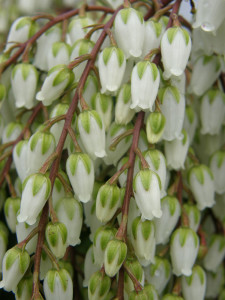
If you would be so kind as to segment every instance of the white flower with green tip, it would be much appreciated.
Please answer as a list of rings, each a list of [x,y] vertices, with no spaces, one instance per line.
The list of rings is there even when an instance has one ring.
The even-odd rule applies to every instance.
[[[89,280],[88,287],[88,299],[91,300],[104,300],[106,297],[110,289],[111,283],[111,281],[109,277],[100,271],[98,271],[94,273]]]
[[[49,70],[57,65],[61,64],[68,65],[70,61],[70,55],[71,49],[70,45],[67,44],[63,42],[54,42],[51,47],[47,53],[47,64],[48,70]]]
[[[16,298],[16,300],[30,300],[32,297],[33,280],[33,276],[32,275],[24,276],[17,286],[15,294]]]
[[[11,198],[7,198],[4,204],[4,213],[7,224],[12,233],[15,233],[16,231],[16,220],[17,214],[20,208],[20,205],[21,199],[17,197],[15,198],[9,197]]]
[[[183,206],[183,212],[187,215],[189,224],[189,227],[196,232],[197,232],[201,219],[201,213],[199,209],[198,209],[196,205],[193,205],[186,203]]]
[[[205,298],[211,298],[215,299],[218,297],[221,290],[224,284],[224,268],[222,264],[218,269],[216,273],[210,272],[206,272],[207,278],[207,282]]]
[[[58,270],[52,269],[47,272],[47,273],[45,277],[43,286],[46,299],[47,300],[62,300],[60,299],[72,300],[73,298],[73,283],[70,275],[66,269],[60,269]]]
[[[17,223],[16,226],[16,232],[17,242],[19,243],[23,241],[38,225],[39,221],[39,217],[36,222],[32,225],[28,225],[27,223],[23,222]],[[38,234],[37,234],[26,244],[26,248],[25,248],[29,254],[31,254],[35,253],[37,244]]]
[[[163,27],[161,23],[152,19],[150,19],[146,22],[145,23],[145,30],[143,48],[142,53],[142,57],[143,57],[149,53],[152,50],[156,48],[159,48]]]
[[[163,35],[161,41],[161,48],[162,60],[165,72],[165,75],[168,79],[171,75],[178,76],[182,75],[185,69],[190,55],[191,49],[191,39],[188,32],[184,29],[179,27],[173,27],[167,29]]]
[[[74,17],[71,21],[68,27],[68,39],[70,44],[73,45],[77,40],[82,39],[84,38],[86,33],[88,32],[89,28],[84,28],[93,24],[93,20],[87,17]]]
[[[90,110],[92,111],[83,111],[83,112],[79,114],[78,119],[78,124],[77,124],[80,135],[81,140],[87,152],[94,161],[97,157],[103,158],[106,154],[105,149],[105,130],[104,125],[99,115],[95,110]]]
[[[144,110],[144,111],[148,110],[153,111],[153,106],[155,102],[158,91],[160,79],[160,75],[157,66],[149,61],[139,61],[134,67],[132,71],[131,78],[131,87],[132,103],[130,107],[131,109],[135,109],[137,111]]]
[[[3,131],[2,136],[2,144],[3,144],[16,140],[18,138],[22,131],[24,126],[19,122],[11,122],[7,124]]]
[[[159,177],[157,174],[149,169],[145,169],[140,171],[139,171],[135,177],[133,183],[133,189],[134,195],[137,205],[138,206],[140,210],[142,215],[142,219],[152,220],[154,217],[159,218],[162,216],[161,206],[160,202],[161,184]]]
[[[164,116],[161,112],[153,111],[155,112],[150,113],[147,119],[146,126],[147,138],[149,143],[154,144],[160,141],[163,134],[165,128],[166,120]]]
[[[24,180],[28,175],[28,167],[27,154],[28,144],[28,140],[20,140],[16,145],[13,150],[13,159],[16,169],[18,175],[22,183]]]
[[[65,186],[64,188],[63,184],[58,177],[56,177],[53,188],[52,193],[52,197],[53,207],[55,208],[59,200],[65,196],[66,196]],[[67,183],[68,184],[69,184],[69,180],[66,174],[61,170],[59,170],[59,173]]]
[[[196,112],[192,106],[186,106],[185,110],[185,114],[183,127],[186,131],[188,134],[190,142],[191,145],[197,128],[198,122],[198,117]]]
[[[20,248],[14,247],[13,247],[6,252],[4,256],[2,264],[3,264],[3,272],[2,270],[3,277],[2,281],[0,283],[0,288],[5,288],[3,289],[7,291],[11,291],[15,292],[16,290],[17,285],[19,282],[23,277],[29,266],[30,262],[30,257],[26,250],[21,250]]]
[[[52,102],[59,98],[63,93],[66,88],[71,84],[73,83],[74,79],[74,75],[72,71],[73,70],[68,69],[66,65],[57,65],[50,70],[42,86],[40,91],[36,94],[36,98],[38,101],[42,101],[45,106],[48,106],[52,104]]]
[[[102,88],[101,91],[103,93],[107,92],[111,92],[112,93],[117,92],[121,85],[125,70],[126,66],[126,60],[123,52],[120,48],[114,47],[108,47],[103,50],[99,55],[98,64],[100,80]]]
[[[88,283],[90,278],[91,278],[92,274],[99,270],[99,266],[95,264],[94,256],[93,251],[93,245],[91,245],[87,251],[85,256],[84,263],[84,274],[83,287],[88,287]]]
[[[23,185],[23,189],[22,196],[21,200],[20,213],[17,217],[18,222],[25,222],[30,225],[32,225],[35,223],[40,212],[44,206],[50,194],[51,188],[51,184],[50,179],[46,176],[42,174],[36,173],[38,174],[33,174],[29,176],[24,180]]]
[[[170,247],[170,253],[172,264],[173,269],[173,273],[177,276],[184,275],[189,277],[192,273],[192,268],[194,264],[197,257],[199,246],[199,239],[197,235],[192,229],[183,227],[185,228],[180,227],[174,231],[171,238]]]
[[[64,115],[67,113],[69,106],[68,104],[64,103],[58,103],[52,110],[50,114],[50,118],[54,118],[60,116],[60,115]],[[60,120],[51,126],[50,131],[53,135],[55,139],[56,144],[57,146],[65,121],[66,120]],[[69,142],[67,137],[66,143],[65,141],[64,148],[68,145]]]
[[[133,258],[128,258],[126,261],[126,266],[129,270],[135,277],[142,286],[144,286],[145,276],[144,271],[141,265],[138,261],[137,259],[132,257]],[[124,278],[124,292],[126,292],[129,296],[129,293],[133,291],[135,289],[132,281],[128,274],[125,271]]]
[[[214,180],[214,185],[216,193],[221,194],[223,194],[225,191],[224,177],[225,171],[225,151],[223,150],[218,150],[212,155],[210,159],[209,166],[213,174]]]
[[[118,12],[114,21],[114,29],[116,41],[119,47],[124,51],[126,58],[132,57],[136,58],[141,56],[144,40],[144,34],[145,30],[143,17],[140,12],[132,8],[124,8]]]

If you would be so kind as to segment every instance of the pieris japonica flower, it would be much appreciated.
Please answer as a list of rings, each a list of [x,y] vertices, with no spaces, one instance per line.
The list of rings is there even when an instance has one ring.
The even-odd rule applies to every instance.
[[[171,238],[170,247],[170,253],[172,264],[173,269],[173,273],[177,276],[184,275],[189,277],[192,273],[192,268],[195,262],[197,256],[199,245],[199,239],[197,235],[192,229],[188,228],[177,228],[173,233]]]
[[[19,122],[11,122],[7,124],[7,125],[4,129],[2,135],[2,143],[4,144],[8,142],[13,141],[17,139],[21,133],[23,128],[23,125]]]
[[[155,249],[156,245],[155,238],[155,227],[153,222],[148,220],[143,221],[142,222],[141,217],[138,217],[133,220],[132,226],[131,241],[136,255],[138,259],[142,266],[147,266],[151,263],[155,262],[154,256],[155,258]]]
[[[88,105],[91,105],[91,99],[93,95],[94,94],[98,92],[99,92],[99,83],[95,75],[90,74],[87,78],[86,82],[85,82],[83,90],[83,96],[85,100]]]
[[[198,118],[197,114],[193,108],[192,106],[186,106],[185,110],[185,114],[183,127],[186,131],[189,137],[190,144],[192,144],[193,139],[195,134],[198,123]]]
[[[126,266],[135,277],[141,285],[144,285],[145,276],[144,271],[141,265],[138,261],[137,259],[132,257],[133,258],[128,258],[126,261]],[[134,285],[131,279],[127,273],[125,271],[124,278],[124,293],[125,291],[127,295],[135,289]]]
[[[28,140],[21,140],[21,141],[17,143],[13,150],[13,161],[14,161],[17,173],[22,183],[24,180],[28,175],[27,168],[28,170],[27,157],[27,152],[28,144]]]
[[[204,258],[203,263],[204,266],[206,270],[216,273],[218,268],[222,263],[223,260],[225,256],[225,237],[221,235],[216,234],[212,236],[211,236],[209,245],[208,250]]]
[[[115,9],[121,5],[123,4],[123,0],[106,0],[107,3],[114,9]]]
[[[83,287],[88,287],[88,283],[90,278],[91,278],[92,274],[99,270],[99,266],[95,264],[95,261],[93,251],[93,245],[91,245],[87,251],[85,256],[84,265],[84,276]]]
[[[0,283],[0,288],[4,288],[7,291],[11,291],[15,292],[16,290],[17,285],[24,275],[28,268],[30,263],[30,257],[26,250],[22,250],[17,247],[16,247],[9,249],[5,254],[3,260],[3,270],[2,275],[3,273],[3,278],[1,282]]]
[[[197,203],[197,207],[201,210],[202,210],[207,207],[211,207],[215,204],[214,195],[215,191],[214,184],[213,176],[211,171],[207,166],[203,165],[197,165],[199,166],[194,166],[189,170],[188,175],[188,180],[190,187],[191,190],[194,195],[195,199]]]
[[[152,220],[154,217],[159,218],[163,215],[162,214],[160,202],[160,197],[161,183],[158,175],[154,172],[149,169],[145,169],[140,171],[139,171],[135,177],[133,183],[133,189],[134,195],[137,205],[139,208],[142,214],[142,219]]]
[[[56,177],[53,188],[52,193],[52,197],[53,207],[55,208],[58,201],[65,196],[66,196],[66,193],[63,185],[59,178]],[[69,184],[69,180],[66,174],[61,170],[59,170],[59,173],[63,178],[67,184]]]
[[[158,300],[158,295],[153,285],[149,284],[150,285],[145,285],[142,290],[137,293],[137,291],[132,291],[129,295],[129,300],[146,300],[150,299],[154,300]]]
[[[51,183],[49,178],[43,174],[37,173],[38,174],[33,174],[29,176],[24,180],[23,185],[22,197],[21,200],[20,213],[17,217],[18,222],[26,222],[27,224],[32,225],[35,223],[38,216],[40,212],[44,206],[50,194],[51,188]]]
[[[58,270],[52,269],[50,270],[49,270],[45,277],[43,286],[44,288],[44,292],[46,299],[47,300],[51,300],[55,299],[56,300],[65,299],[72,300],[73,298],[73,283],[70,275],[66,269],[60,269]]]
[[[211,32],[216,32],[216,31],[223,21],[224,19],[225,4],[223,0],[217,0],[213,1],[207,0],[199,0],[198,3],[198,7],[196,15],[196,20],[193,25],[193,28],[196,28],[201,27],[204,31]]]
[[[48,55],[43,55],[43,53],[48,53],[52,47],[52,45],[56,42],[60,42],[61,36],[61,32],[62,30],[60,26],[56,25],[55,25],[42,34],[37,40],[37,48],[34,57],[34,63],[33,61],[34,66],[41,70],[46,71],[48,71],[47,56]]]
[[[82,205],[73,197],[64,197],[59,200],[56,206],[56,212],[59,222],[61,222],[66,226],[67,230],[67,241],[68,245],[70,245],[74,246],[80,243],[80,235],[82,226],[83,218],[83,212]]]
[[[201,133],[204,134],[210,134],[212,135],[219,134],[221,128],[224,121],[225,115],[225,94],[218,89],[210,89],[203,97],[201,100],[200,111],[201,129]]]
[[[185,99],[184,97],[176,87],[170,86],[168,86],[160,89],[158,94],[161,104],[161,111],[164,116],[166,120],[165,128],[163,134],[163,139],[167,141],[171,141],[176,138],[182,138],[182,133],[181,133],[183,125],[185,109]]]
[[[195,266],[194,266],[192,271],[192,275],[188,277],[184,276],[182,276],[181,285],[182,283],[182,292],[185,298],[185,300],[204,300],[205,298],[206,284],[206,274],[202,267],[201,267],[197,265]]]
[[[105,130],[104,125],[98,113],[94,110],[89,110],[91,111],[84,111],[78,115],[78,128],[80,135],[81,140],[87,152],[94,161],[97,157],[103,158],[106,154],[105,149]]]
[[[33,279],[32,275],[24,276],[17,286],[17,288],[15,294],[17,300],[28,300],[32,298],[32,293]]]
[[[212,272],[206,272],[207,278],[206,282],[207,282],[205,298],[217,298],[220,292],[223,287],[224,283],[224,271],[223,264],[222,266],[221,264],[216,273]]]
[[[200,56],[197,60],[193,65],[193,70],[191,78],[190,87],[191,92],[192,92],[198,96],[200,96],[204,94],[215,81],[218,77],[220,73],[221,69],[221,64],[220,59],[218,56],[214,55],[209,56],[203,55],[205,56]]]
[[[36,99],[43,102],[44,105],[47,106],[51,105],[53,101],[60,97],[64,91],[69,85],[73,83],[74,79],[74,75],[72,71],[73,70],[68,69],[66,65],[57,65],[50,70],[43,84],[41,89],[36,95]]]
[[[121,240],[114,239],[110,241],[109,241],[106,247],[106,249],[104,255],[104,265],[106,274],[110,277],[114,277],[116,275],[123,263],[126,258],[127,254],[127,247],[126,243]]]
[[[183,139],[177,139],[177,138],[171,141],[165,141],[165,153],[167,164],[168,167],[175,170],[184,169],[184,165],[186,158],[189,146],[189,136],[188,136],[186,131],[182,130]]]
[[[178,199],[174,197],[170,196],[165,196],[161,201],[162,217],[158,219],[154,219],[153,221],[155,225],[155,233],[156,243],[159,244],[166,244],[168,241],[170,236],[176,225],[181,214],[181,208]]]
[[[68,247],[67,238],[67,230],[66,225],[60,222],[55,222],[57,223],[48,223],[45,230],[45,236],[50,249],[54,255],[58,258],[62,258],[64,255],[66,251],[67,245]]]
[[[201,218],[201,214],[199,209],[198,209],[196,205],[193,205],[185,203],[183,206],[183,210],[186,215],[187,215],[189,224],[189,227],[196,232],[197,232],[200,222]]]
[[[20,205],[20,201],[21,199],[17,197],[15,198],[9,197],[11,198],[7,198],[4,205],[4,213],[7,224],[12,233],[15,233],[16,231],[16,222],[17,212],[19,211]]]
[[[114,215],[121,204],[121,193],[119,188],[117,185],[106,183],[107,184],[102,185],[99,190],[97,195],[96,204],[96,215],[98,219],[102,222],[108,222]]]
[[[18,223],[16,225],[16,235],[18,243],[22,242],[32,231],[32,230],[38,226],[39,220],[38,218],[37,221],[32,225],[28,225],[28,224],[24,222]],[[31,254],[35,253],[37,244],[38,235],[36,235],[26,244],[26,248],[25,248],[29,254]]]
[[[126,60],[123,52],[120,48],[114,47],[107,47],[109,48],[104,48],[104,50],[100,53],[98,61],[98,64],[100,80],[102,88],[101,91],[102,93],[109,92],[117,92],[121,85],[125,70],[126,66]]]
[[[136,58],[141,56],[144,40],[144,22],[142,14],[136,10],[132,8],[125,8],[120,10],[116,16],[114,23],[114,28],[116,40],[120,48],[124,51],[126,58],[132,57]]]
[[[186,67],[190,55],[191,47],[191,41],[190,37],[188,33],[185,29],[178,27],[174,27],[172,28],[168,28],[162,37],[161,42],[161,51],[163,64],[165,72],[165,75],[168,79],[172,75],[176,76],[180,76],[184,71]]]
[[[111,282],[110,278],[102,272],[100,271],[98,271],[94,273],[89,280],[88,287],[88,299],[93,300],[104,300],[108,294],[109,290],[110,290]]]
[[[50,131],[53,136],[54,136],[56,145],[57,145],[63,128],[65,122],[64,120],[60,120],[51,126]],[[50,114],[50,118],[54,118],[58,116],[66,114],[68,110],[69,106],[68,104],[64,103],[58,103],[53,109]],[[68,146],[68,140],[66,140],[65,144],[65,148],[67,144]]]
[[[143,57],[149,53],[152,50],[159,47],[160,43],[161,36],[163,27],[161,23],[152,19],[151,19],[146,22],[145,23],[145,30],[143,48],[142,53],[142,57]]]
[[[66,167],[68,176],[74,191],[74,192],[79,199],[80,201],[85,203],[89,201],[91,199],[91,195],[93,190],[94,182],[94,166],[92,161],[88,155],[83,153],[76,153],[70,155],[67,160]]]
[[[225,151],[223,150],[219,151],[217,151],[211,156],[210,161],[210,168],[213,174],[214,180],[214,185],[216,193],[221,194],[222,194],[225,192],[224,177],[223,175],[225,174]]]
[[[134,66],[131,76],[131,90],[132,100],[131,109],[135,109],[137,111],[144,110],[148,110],[153,111],[153,107],[158,91],[160,79],[160,75],[158,69],[155,64],[148,61],[140,61]]]
[[[62,64],[66,65],[69,64],[70,60],[70,55],[71,49],[70,45],[67,44],[63,42],[54,42],[51,47],[47,53],[47,64],[48,70],[49,70],[57,65]]]
[[[84,38],[86,33],[88,32],[88,28],[84,28],[93,24],[93,20],[87,17],[76,17],[71,20],[71,21],[68,28],[68,42],[72,45],[78,40]]]
[[[116,232],[117,232],[116,228],[108,227],[109,226],[105,226],[103,227],[99,227],[98,229],[95,233],[93,243],[93,251],[95,264],[96,264],[100,267],[103,265],[104,261],[104,255],[106,247],[109,241],[115,238]]]
[[[29,64],[21,63],[22,64],[18,64],[13,68],[11,76],[11,81],[13,92],[15,99],[15,104],[17,108],[25,107],[25,108],[29,109],[33,107],[38,79],[38,73],[36,69],[33,65]]]
[[[147,138],[149,143],[154,144],[158,142],[161,138],[163,134],[165,128],[166,120],[163,114],[160,112],[155,111],[155,112],[150,113],[147,119],[146,126]]]
[[[3,258],[5,254],[7,249],[8,239],[8,232],[7,228],[4,223],[0,222],[0,271],[2,274],[2,264]]]
[[[156,256],[155,257],[155,262],[149,266],[145,268],[145,278],[147,282],[152,284],[156,289],[159,295],[160,295],[166,286],[171,276],[171,266],[168,259],[163,258]]]

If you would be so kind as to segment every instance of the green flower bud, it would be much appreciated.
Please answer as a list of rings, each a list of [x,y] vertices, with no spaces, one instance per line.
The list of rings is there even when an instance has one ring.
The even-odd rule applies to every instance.
[[[16,293],[16,300],[30,300],[32,297],[33,279],[33,277],[31,276],[25,276],[19,283],[17,286]]]
[[[48,223],[48,224],[45,231],[45,236],[48,243],[50,249],[57,258],[61,258],[64,256],[67,246],[68,246],[67,241],[67,231],[66,227],[63,223],[57,222],[59,223]]]
[[[20,205],[21,199],[17,197],[18,198],[7,198],[4,205],[4,212],[7,224],[12,233],[15,233],[16,231],[16,220],[17,214],[20,208]]]
[[[88,284],[88,299],[91,300],[104,300],[108,293],[111,285],[111,281],[109,277],[105,275],[100,271],[99,271],[95,273],[91,276],[91,277]]]
[[[154,144],[158,142],[161,138],[163,134],[165,126],[166,120],[163,114],[159,112],[154,112],[150,113],[147,119],[146,126],[147,138],[149,143]]]
[[[145,278],[143,269],[141,265],[136,258],[131,258],[126,260],[126,266],[129,270],[139,282],[142,285],[144,285],[144,280]],[[129,296],[130,291],[131,293],[134,289],[134,285],[133,282],[127,273],[128,272],[125,272],[124,277],[124,289]]]

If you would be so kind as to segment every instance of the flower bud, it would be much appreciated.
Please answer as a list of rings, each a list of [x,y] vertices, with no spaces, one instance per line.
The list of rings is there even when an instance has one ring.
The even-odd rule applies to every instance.
[[[150,285],[145,285],[143,289],[140,291],[139,292],[133,291],[129,294],[129,300],[147,300],[151,299],[154,300],[158,300],[158,296],[156,291],[153,285],[149,284]]]
[[[67,87],[74,81],[74,75],[72,71],[73,70],[68,69],[66,65],[58,65],[50,69],[50,70],[42,86],[41,91],[39,91],[36,95],[36,99],[43,102],[43,105],[47,106],[51,105],[53,101],[59,98]]]
[[[101,91],[102,93],[109,92],[117,92],[121,85],[125,70],[126,66],[126,60],[123,52],[120,48],[112,47],[107,47],[109,48],[104,48],[104,50],[100,53],[98,63],[100,80],[102,88]]]
[[[171,276],[171,266],[168,259],[167,261],[167,259],[156,256],[155,257],[155,263],[145,268],[145,277],[148,283],[150,283],[154,286],[158,293],[159,294],[161,294],[165,288]]]
[[[56,300],[65,299],[72,300],[73,298],[73,285],[72,280],[69,273],[64,269],[62,269],[56,270],[53,269],[49,270],[45,277],[43,286],[44,288],[44,292],[46,299],[47,300]]]
[[[96,264],[100,267],[103,265],[104,261],[104,255],[106,247],[109,241],[113,239],[115,236],[117,231],[116,228],[114,228],[103,226],[105,227],[99,227],[97,231],[95,233],[93,243],[93,251],[95,264]]]
[[[29,176],[24,180],[23,185],[23,189],[22,196],[21,200],[20,213],[17,217],[18,222],[25,222],[30,225],[32,225],[35,223],[40,212],[44,206],[50,194],[51,188],[51,184],[50,179],[46,176],[42,174],[36,173],[38,174],[33,174]]]
[[[50,133],[54,136],[56,144],[57,145],[59,141],[65,121],[64,120],[60,120],[52,125],[50,129]],[[60,103],[56,105],[51,112],[50,117],[50,118],[54,118],[59,116],[64,115],[67,113],[69,106],[68,104],[64,103]],[[68,139],[67,139],[64,146],[68,145]]]
[[[154,217],[159,218],[162,216],[162,212],[160,206],[160,195],[161,183],[158,175],[154,172],[149,169],[146,169],[139,171],[135,177],[133,183],[133,189],[134,195],[137,205],[139,208],[142,214],[142,218],[145,219],[152,220]]]
[[[67,230],[66,226],[62,223],[60,222],[56,222],[58,223],[48,223],[48,224],[45,231],[45,236],[48,243],[49,247],[52,252],[57,258],[61,258],[64,256],[66,249],[68,245],[67,240]]]
[[[25,276],[19,283],[16,290],[15,297],[16,295],[16,300],[30,300],[32,297],[33,278],[32,276]]]
[[[11,291],[15,292],[17,286],[19,282],[23,277],[29,266],[30,262],[30,257],[26,250],[20,250],[22,249],[15,247],[13,247],[6,252],[4,256],[2,264],[3,264],[3,278],[1,282],[0,283],[0,288],[4,288],[7,291]]]
[[[155,112],[150,113],[147,119],[146,126],[147,138],[149,143],[154,144],[158,142],[161,138],[165,129],[166,119],[162,113],[160,112],[155,111]]]
[[[79,239],[81,231],[83,218],[83,211],[82,206],[75,198],[71,197],[65,197],[61,199],[57,203],[56,207],[56,211],[58,219],[61,222],[66,226],[67,232],[67,241],[68,245],[70,245],[74,246],[80,243],[80,239]]]
[[[127,179],[127,174],[128,170],[127,169],[119,176],[118,180],[121,187],[125,187]],[[128,156],[124,156],[119,162],[117,165],[117,171],[119,171],[122,166],[126,163],[128,162],[129,158]]]
[[[211,156],[209,166],[210,164],[210,168],[213,174],[214,180],[214,185],[216,193],[221,194],[222,194],[225,192],[225,188],[223,175],[225,174],[225,152],[224,150],[222,151],[217,151]]]
[[[105,275],[100,271],[98,271],[92,275],[89,281],[88,286],[88,299],[91,300],[104,300],[106,297],[110,289],[111,283],[111,282],[110,278],[106,275]]]
[[[198,229],[200,222],[201,218],[201,214],[198,208],[194,205],[188,204],[184,204],[182,208],[185,214],[187,215],[188,219],[189,227],[196,232]]]
[[[20,207],[20,198],[13,198],[9,197],[11,198],[7,198],[4,205],[4,212],[7,224],[12,233],[15,233],[16,231],[16,222],[17,212],[19,211]]]
[[[192,273],[192,268],[195,262],[198,252],[199,244],[199,240],[197,235],[192,229],[188,228],[177,228],[172,235],[170,245],[170,254],[173,268],[173,272],[176,276],[180,276],[182,274],[186,276],[190,276]]]
[[[52,193],[52,197],[53,207],[55,208],[57,204],[60,199],[66,196],[65,186],[64,188],[63,184],[60,179],[56,177],[53,188]],[[59,173],[64,179],[67,183],[68,184],[69,184],[69,180],[66,174],[61,170],[59,170]]]
[[[144,33],[145,31],[144,26],[144,22],[142,14],[136,10],[132,8],[124,8],[118,12],[114,21],[114,28],[116,40],[120,48],[124,51],[126,58],[133,57],[141,57],[142,51],[144,40]]]
[[[25,107],[25,108],[29,109],[33,107],[38,79],[38,73],[36,69],[33,65],[24,63],[20,63],[22,64],[17,64],[13,69],[11,75],[11,82],[12,86],[13,94],[15,98],[15,104],[17,108]]]
[[[138,260],[134,258],[128,258],[126,261],[126,266],[133,275],[141,285],[144,285],[144,281],[145,277],[144,276],[144,272],[142,267]],[[133,282],[127,273],[128,272],[125,272],[124,277],[124,290],[129,296],[129,293],[133,291],[135,288]]]
[[[28,165],[27,154],[28,144],[28,140],[20,140],[16,145],[13,150],[13,159],[16,169],[18,175],[21,180],[22,183],[24,180],[28,175]]]
[[[44,280],[45,277],[47,273],[52,267],[52,262],[47,254],[43,251],[42,251],[41,255],[40,272],[39,276],[40,280]]]
[[[85,256],[84,265],[84,276],[83,287],[87,287],[88,285],[88,283],[93,273],[97,272],[99,270],[99,266],[95,264],[95,261],[93,251],[93,245],[91,245],[87,251]]]
[[[111,185],[107,183],[100,187],[100,188],[97,195],[96,204],[96,215],[99,220],[104,223],[110,221],[111,219],[114,215],[121,204],[121,199],[120,190],[118,186],[116,185]]]
[[[16,234],[18,243],[22,242],[38,225],[39,221],[39,219],[37,219],[37,220],[33,225],[29,225],[24,222],[16,224]],[[29,254],[31,254],[35,253],[37,244],[38,235],[36,234],[33,238],[29,240],[30,241],[26,244],[26,248],[25,248]]]
[[[89,74],[86,81],[84,85],[83,92],[83,96],[86,102],[90,107],[91,103],[91,99],[93,95],[94,94],[98,92],[99,92],[99,83],[95,75]]]
[[[158,219],[154,219],[155,229],[155,233],[156,243],[159,244],[166,244],[168,241],[170,236],[176,225],[181,214],[181,208],[178,199],[174,197],[170,196],[165,196],[161,201],[162,217]]]
[[[5,128],[4,128],[2,136],[2,144],[4,144],[13,141],[17,139],[21,133],[23,128],[23,125],[21,123],[17,122],[9,122]]]
[[[55,42],[54,42],[51,47],[47,53],[47,66],[48,70],[49,70],[57,65],[62,64],[66,65],[69,64],[70,60],[70,52],[71,50],[69,45],[63,42],[57,42],[59,41]]]
[[[106,155],[105,148],[105,132],[104,125],[99,115],[95,110],[90,110],[92,111],[84,111],[78,115],[78,128],[80,135],[81,140],[87,152],[90,156],[92,159],[96,159],[98,157],[102,158]]]
[[[4,223],[0,222],[0,271],[2,274],[2,264],[3,258],[7,249],[8,239],[8,232],[7,228]]]
[[[184,123],[183,127],[186,131],[188,134],[190,142],[191,145],[195,134],[198,123],[198,119],[197,114],[193,108],[192,106],[186,106],[185,111]]]
[[[87,17],[74,17],[71,21],[68,27],[68,35],[70,44],[73,45],[77,40],[82,39],[84,38],[86,33],[88,32],[89,28],[85,28],[93,24],[93,20]]]
[[[91,99],[91,104],[92,108],[98,112],[102,120],[106,131],[107,131],[111,123],[112,117],[113,101],[111,96],[106,95],[99,93],[97,93],[93,95]]]
[[[114,239],[110,241],[109,241],[106,247],[106,249],[104,255],[104,265],[106,274],[110,277],[114,277],[116,275],[123,263],[126,258],[127,252],[127,247],[126,243],[120,240]]]
[[[202,134],[208,134],[212,135],[219,134],[221,128],[224,120],[225,114],[225,94],[219,90],[217,89],[210,89],[203,97],[201,100],[200,112],[201,126],[202,126],[201,131]]]
[[[206,282],[207,282],[205,298],[212,298],[216,299],[218,296],[224,284],[224,268],[221,264],[216,273],[207,272],[207,278]]]
[[[161,23],[153,19],[149,19],[146,23],[145,21],[145,30],[143,47],[142,56],[143,57],[149,53],[152,50],[156,48],[159,48],[160,44],[160,41],[163,27]]]
[[[94,180],[94,166],[92,161],[88,155],[83,153],[76,153],[70,155],[67,160],[66,167],[67,173],[75,194],[79,199],[80,201],[85,203],[89,201],[91,199],[91,195],[93,190]]]
[[[206,254],[203,261],[203,264],[206,270],[216,273],[218,268],[221,264],[225,256],[225,237],[217,234],[218,235],[213,235],[210,240],[210,242],[207,253]]]
[[[188,33],[185,29],[178,27],[173,27],[167,29],[163,35],[161,41],[161,49],[162,59],[166,77],[171,77],[171,75],[180,76],[184,71],[186,67],[191,50],[191,41],[190,37]]]
[[[215,204],[214,195],[215,191],[214,186],[213,176],[211,171],[207,166],[203,165],[199,165],[191,168],[188,173],[188,180],[190,187],[191,190],[194,195],[195,199],[197,203],[197,207],[201,210],[202,210],[207,207],[211,207]]]
[[[176,138],[180,139],[182,135],[181,133],[183,125],[185,109],[185,100],[184,95],[182,95],[178,89],[172,86],[168,86],[168,87],[159,89],[159,93],[158,96],[160,100],[161,104],[161,111],[163,115],[164,115],[166,119],[166,123],[163,135],[163,139],[169,141],[171,141]]]

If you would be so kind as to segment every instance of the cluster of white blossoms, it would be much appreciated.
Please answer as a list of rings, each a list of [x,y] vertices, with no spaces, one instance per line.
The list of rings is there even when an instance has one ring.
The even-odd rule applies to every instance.
[[[142,1],[124,0],[88,1],[65,0],[61,1],[17,0],[16,11],[27,15],[18,17],[11,25],[0,58],[0,261],[0,288],[14,293],[17,300],[43,299],[52,300],[72,299],[107,300],[182,300],[225,299],[225,272],[223,263],[225,256],[225,10],[225,0],[199,0],[196,9],[192,0],[189,9],[193,15],[192,24],[178,14],[182,0]],[[6,31],[8,19],[1,20],[7,5],[0,9],[0,33]],[[55,4],[65,12],[51,16]],[[16,238],[18,243],[11,244]]]

